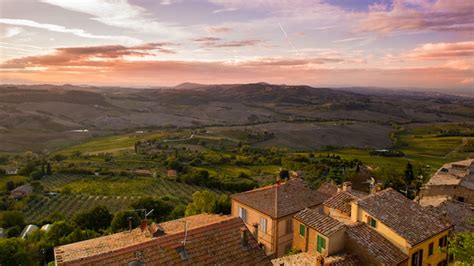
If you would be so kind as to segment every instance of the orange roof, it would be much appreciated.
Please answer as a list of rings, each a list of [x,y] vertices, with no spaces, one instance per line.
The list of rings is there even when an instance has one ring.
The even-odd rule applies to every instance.
[[[148,265],[189,264],[266,264],[269,260],[253,238],[250,232],[245,229],[249,238],[249,247],[240,247],[240,231],[244,224],[240,219],[228,216],[201,214],[155,225],[164,231],[164,235],[154,237],[147,231],[143,232],[139,229],[120,233],[62,246],[55,248],[55,256],[57,265],[114,264],[127,264],[134,261],[140,261]],[[188,225],[186,244],[183,250],[183,241],[185,237],[184,228],[185,220]],[[182,257],[182,251],[185,250],[186,258]]]
[[[315,206],[324,203],[322,202],[328,198],[328,196],[324,194],[307,187],[301,179],[295,178],[283,183],[264,187],[241,193],[232,195],[232,199],[236,200],[250,207],[268,215],[274,218],[278,218],[295,213],[303,209]]]

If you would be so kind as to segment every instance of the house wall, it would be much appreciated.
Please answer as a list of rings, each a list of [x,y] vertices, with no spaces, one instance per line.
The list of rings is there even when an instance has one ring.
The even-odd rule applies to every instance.
[[[305,237],[300,236],[299,228],[302,223],[294,218],[293,220],[294,227],[293,238],[293,247],[302,251],[307,252],[311,254],[321,255],[325,257],[329,256],[345,248],[345,229],[342,229],[334,233],[328,237],[305,225],[306,229]],[[322,253],[317,252],[317,237],[318,235],[322,237],[326,240],[326,247]]]
[[[244,221],[248,229],[252,232],[254,232],[254,223],[260,223],[260,217],[263,217],[267,219],[267,233],[265,234],[259,230],[258,235],[258,242],[264,244],[267,255],[277,257],[284,256],[288,248],[293,247],[293,232],[286,234],[286,220],[291,219],[297,213],[290,214],[286,216],[275,219],[234,199],[232,199],[231,214],[234,217],[239,217],[239,213],[238,208],[241,207],[247,209],[247,222]],[[317,209],[322,208],[322,204],[321,204],[310,207],[312,209]],[[278,233],[278,238],[274,237],[277,231]],[[275,228],[278,224],[278,229]]]
[[[403,238],[394,231],[380,221],[371,216],[377,221],[377,225],[374,229],[386,239],[399,248],[403,252],[409,256],[408,265],[411,265],[411,257],[413,253],[415,253],[421,249],[423,249],[423,265],[427,264],[436,265],[447,258],[447,254],[440,251],[438,244],[441,237],[448,236],[449,230],[444,231],[441,233],[436,235],[431,238],[420,243],[413,247]],[[352,210],[353,214],[357,213],[357,221],[367,223],[367,217],[371,215],[360,208],[354,203],[352,203]],[[434,244],[434,254],[428,257],[428,252],[429,244],[433,242]]]
[[[332,255],[344,249],[345,245],[346,238],[345,237],[345,228],[342,229],[332,234],[328,243],[329,243],[328,250],[329,255]]]
[[[463,197],[465,202],[470,204],[474,204],[474,191],[462,186],[456,185],[458,186],[452,185],[432,185],[423,187],[420,191],[420,198],[427,196],[427,197],[432,196],[448,196],[454,199],[458,200],[458,197]]]
[[[408,254],[411,247],[407,241],[393,230],[371,215],[361,208],[359,208],[355,201],[351,203],[352,210],[351,219],[355,221],[367,223],[369,216],[376,220],[377,224],[376,228],[371,228],[388,240],[406,254]]]
[[[235,217],[239,217],[239,213],[238,208],[241,207],[247,209],[247,221],[244,221],[246,225],[250,232],[254,233],[254,228],[253,224],[257,223],[258,225],[260,222],[260,218],[262,217],[267,219],[267,233],[262,232],[259,227],[258,234],[258,242],[264,245],[265,253],[270,256],[275,255],[275,245],[276,237],[274,237],[275,233],[276,220],[274,220],[269,216],[258,211],[250,207],[232,199],[231,212],[231,216]]]
[[[450,230],[446,230],[446,231],[440,233],[440,234],[436,235],[433,237],[416,245],[409,250],[409,254],[408,265],[411,265],[411,259],[412,255],[422,249],[423,249],[423,265],[427,265],[428,264],[432,265],[436,265],[442,261],[447,259],[447,253],[443,252],[439,246],[439,239],[443,237],[448,235],[449,231]],[[429,244],[433,242],[433,255],[429,256],[428,257]]]

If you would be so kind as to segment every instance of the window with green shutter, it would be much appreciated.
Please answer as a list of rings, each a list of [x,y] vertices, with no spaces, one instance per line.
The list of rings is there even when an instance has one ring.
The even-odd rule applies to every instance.
[[[319,234],[317,237],[317,251],[320,253],[322,253],[323,250],[326,249],[326,239],[322,237]]]
[[[305,227],[303,224],[300,224],[299,231],[300,236],[304,236],[303,237],[305,236],[305,230],[306,232]]]

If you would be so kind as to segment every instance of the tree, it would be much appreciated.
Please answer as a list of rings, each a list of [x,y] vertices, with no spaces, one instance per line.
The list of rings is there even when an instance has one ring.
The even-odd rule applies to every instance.
[[[231,200],[229,195],[223,194],[224,195],[220,195],[217,200],[216,213],[221,214],[230,214],[231,212]]]
[[[287,179],[291,176],[290,175],[288,170],[281,170],[279,174],[280,179],[283,180]]]
[[[179,204],[174,207],[174,208],[171,212],[168,218],[173,220],[176,219],[183,217],[185,214],[186,208],[187,206],[183,204]]]
[[[163,221],[165,217],[169,215],[169,213],[173,210],[173,206],[170,202],[162,200],[163,199],[154,199],[150,197],[146,197],[138,200],[131,204],[132,209],[143,209],[147,211],[148,212],[152,210],[154,211],[147,217],[147,218],[151,219],[157,222]],[[140,213],[140,217],[143,218],[142,213]]]
[[[12,191],[15,187],[15,186],[14,182],[10,180],[11,181],[7,181],[6,184],[6,190],[8,191]]]
[[[8,266],[12,265],[31,265],[32,263],[30,254],[24,253],[26,248],[25,246],[25,242],[18,238],[9,238],[5,239],[0,239],[0,265],[4,265]],[[26,256],[23,258],[17,254]]]
[[[11,238],[12,237],[18,237],[20,235],[21,231],[21,227],[17,225],[13,226],[7,229],[6,232],[7,237]]]
[[[70,243],[72,243],[89,239],[97,237],[99,235],[97,232],[90,230],[82,230],[78,228],[76,228],[76,229],[66,236],[61,238],[60,241],[62,245]]]
[[[453,256],[455,261],[455,265],[473,265],[471,264],[474,260],[474,232],[470,231],[467,231],[459,233],[453,235],[449,238],[449,242],[448,253]]]
[[[42,171],[34,170],[36,171],[31,172],[29,176],[34,180],[40,180],[43,176],[43,175]]]
[[[46,173],[47,175],[51,175],[52,173],[51,165],[48,161],[46,169]]]
[[[217,196],[215,193],[208,190],[201,190],[203,191],[198,191],[192,194],[192,202],[188,204],[188,205],[185,211],[185,216],[188,216],[201,213],[215,213],[217,209]]]
[[[138,214],[134,211],[119,211],[115,213],[111,223],[111,231],[116,232],[128,229],[130,224],[128,223],[131,223],[132,228],[136,228],[140,223],[140,218]]]
[[[5,211],[1,213],[0,214],[0,227],[7,228],[14,226],[18,226],[22,227],[25,225],[24,220],[24,216],[21,212],[17,211]]]
[[[68,235],[73,232],[74,228],[72,225],[65,221],[59,221],[52,224],[50,229],[47,233],[46,236],[48,240],[52,242],[54,246],[59,245],[62,238]]]
[[[406,185],[410,185],[413,181],[415,177],[414,173],[413,166],[409,161],[406,166],[406,168],[404,172],[405,181]]]
[[[97,232],[104,230],[111,224],[112,216],[108,210],[106,206],[97,206],[87,211],[83,211],[75,215],[73,219],[74,223],[81,229],[88,229],[93,230]]]

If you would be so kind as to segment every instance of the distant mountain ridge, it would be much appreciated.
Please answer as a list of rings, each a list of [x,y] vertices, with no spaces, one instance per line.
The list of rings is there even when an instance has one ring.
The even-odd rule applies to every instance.
[[[34,146],[43,147],[71,137],[67,132],[78,129],[88,129],[91,134],[132,131],[138,129],[167,127],[171,126],[182,127],[244,125],[284,121],[356,121],[390,125],[392,123],[420,123],[474,120],[474,99],[447,95],[426,93],[401,94],[357,92],[305,86],[276,85],[264,83],[210,85],[188,83],[175,88],[133,89],[110,87],[88,87],[69,85],[60,86],[52,85],[0,85],[0,147],[5,150],[14,150]]]

